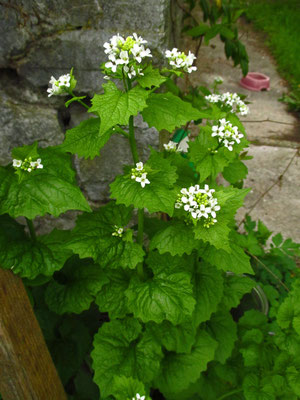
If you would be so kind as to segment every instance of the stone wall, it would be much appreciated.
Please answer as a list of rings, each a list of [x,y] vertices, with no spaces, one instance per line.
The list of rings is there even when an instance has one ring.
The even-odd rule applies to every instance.
[[[65,108],[63,98],[53,97],[48,99],[46,91],[51,74],[56,77],[69,72],[72,66],[78,82],[77,93],[90,96],[100,91],[103,82],[99,67],[106,59],[102,45],[113,35],[119,33],[126,36],[136,32],[148,41],[153,55],[154,62],[161,63],[163,50],[172,46],[174,34],[179,31],[181,16],[170,0],[10,0],[0,2],[0,103],[2,111],[0,115],[0,163],[4,165],[11,161],[10,152],[13,147],[31,143],[37,139],[42,146],[58,144],[63,141],[65,130],[78,124],[86,115],[85,110],[73,103],[69,109]],[[122,169],[122,165],[132,160],[127,142],[121,137],[113,137],[101,152],[101,156],[92,161],[76,159],[74,161],[81,187],[92,201],[102,201],[108,197],[108,184]],[[158,143],[158,135],[154,128],[150,129],[141,120],[136,119],[139,147],[142,155],[146,157],[147,145]]]

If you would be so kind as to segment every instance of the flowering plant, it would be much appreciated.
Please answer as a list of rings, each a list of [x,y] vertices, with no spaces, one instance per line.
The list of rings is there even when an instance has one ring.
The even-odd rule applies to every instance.
[[[256,283],[244,274],[254,274],[241,237],[235,229],[234,216],[248,190],[239,188],[247,172],[242,151],[247,147],[246,133],[232,105],[237,102],[240,111],[242,105],[235,95],[225,107],[222,101],[208,102],[198,105],[168,91],[166,84],[174,73],[178,76],[195,71],[194,56],[174,50],[165,52],[171,68],[156,69],[151,62],[151,52],[144,39],[135,34],[126,38],[118,34],[103,45],[109,60],[101,66],[108,80],[103,86],[104,92],[93,97],[90,105],[73,94],[76,84],[73,74],[50,80],[49,95],[70,94],[67,105],[76,100],[87,109],[90,117],[68,132],[61,146],[41,148],[36,143],[12,150],[13,163],[0,168],[0,265],[19,274],[30,288],[33,300],[37,300],[37,315],[44,330],[64,385],[80,389],[82,381],[88,380],[91,390],[90,399],[99,399],[99,386],[101,399],[133,400],[154,398],[158,392],[167,399],[207,399],[209,395],[194,397],[194,389],[208,380],[206,370],[212,365],[220,370],[232,354],[237,336],[237,328],[230,311],[245,293],[250,292]],[[70,154],[93,159],[112,135],[121,135],[127,138],[133,161],[110,185],[111,202],[93,211],[76,183],[71,164]],[[151,147],[149,159],[142,159],[137,149],[134,117],[140,113],[149,127],[169,131],[169,138],[160,151]],[[33,219],[49,214],[55,217],[68,210],[80,210],[75,228],[70,231],[54,229],[50,234],[36,236]],[[199,132],[195,140],[190,140],[185,154],[173,136],[175,129],[192,121],[198,121]],[[248,383],[241,388],[247,400],[252,398]],[[28,232],[14,217],[26,217]],[[215,179],[222,174],[228,185],[223,187]],[[94,370],[94,387],[87,372],[88,367]],[[70,360],[68,366],[60,363],[61,357]]]

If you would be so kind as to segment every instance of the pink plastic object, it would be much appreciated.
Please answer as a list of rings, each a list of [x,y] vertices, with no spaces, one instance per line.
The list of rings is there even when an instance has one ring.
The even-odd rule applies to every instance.
[[[254,91],[269,90],[270,86],[270,78],[267,76],[261,73],[253,72],[249,72],[245,77],[241,79],[240,84],[246,89]]]

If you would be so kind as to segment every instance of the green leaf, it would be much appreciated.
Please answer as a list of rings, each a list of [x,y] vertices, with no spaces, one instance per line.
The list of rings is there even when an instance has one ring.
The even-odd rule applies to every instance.
[[[220,363],[224,364],[231,355],[232,351],[234,347],[234,344],[237,339],[237,328],[236,324],[232,319],[231,315],[228,310],[227,313],[222,307],[217,313],[213,314],[207,324],[208,330],[212,337],[217,341],[218,345],[215,356],[215,360],[220,362]]]
[[[229,244],[229,248],[228,252],[222,249],[218,249],[211,245],[207,244],[201,249],[199,253],[204,260],[215,266],[219,269],[226,271],[224,272],[230,271],[234,273],[239,274],[245,273],[254,274],[250,262],[250,258],[246,255],[244,251],[241,247],[230,240]]]
[[[94,400],[99,400],[100,395],[99,390],[96,384],[92,381],[92,376],[84,364],[79,371],[74,379],[74,384],[76,392],[77,395],[82,397],[79,397],[83,399]]]
[[[147,104],[147,108],[144,109],[142,113],[144,120],[148,123],[149,127],[154,127],[158,130],[166,129],[167,131],[172,132],[176,128],[187,123],[188,121],[206,117],[206,114],[192,107],[191,104],[182,100],[178,97],[170,93],[156,94],[158,93],[153,93],[148,97]]]
[[[152,150],[150,157],[144,167],[147,172],[147,177],[151,183],[142,188],[140,183],[131,179],[131,167],[125,168],[125,175],[118,176],[110,186],[111,190],[111,197],[116,198],[118,204],[124,204],[128,206],[132,205],[137,208],[147,208],[150,213],[158,212],[160,211],[172,215],[174,210],[174,204],[176,200],[176,192],[172,187],[176,180],[177,176],[175,167],[171,165],[169,160],[163,158],[163,155]]]
[[[49,147],[45,149],[38,149],[39,156],[43,165],[43,169],[36,169],[31,172],[21,171],[22,175],[20,182],[12,166],[0,167],[0,214],[7,213],[13,217],[24,216],[30,219],[49,213],[56,217],[65,211],[75,209],[75,210],[90,211],[89,205],[80,190],[76,185],[75,178],[75,173],[72,169],[70,156],[53,147]],[[23,151],[19,148],[18,151]],[[15,148],[15,155],[17,150]]]
[[[83,121],[77,126],[74,128],[67,130],[65,139],[63,143],[60,147],[63,151],[69,152],[73,154],[76,154],[80,157],[90,158],[93,159],[94,157],[99,155],[99,150],[103,147],[110,137],[114,132],[113,130],[109,130],[104,133],[101,136],[99,132],[100,122],[100,118],[90,118],[90,119]]]
[[[78,257],[74,256],[66,262],[64,267],[59,274],[47,287],[45,294],[45,300],[50,310],[56,312],[57,314],[72,313],[76,313],[78,314],[89,308],[91,303],[104,284],[108,282],[107,278],[104,274],[99,265],[94,264],[92,260],[80,260]]]
[[[101,136],[112,127],[118,124],[123,125],[128,125],[130,115],[131,116],[135,116],[147,106],[146,102],[149,92],[138,86],[136,86],[132,89],[126,92],[121,92],[112,81],[102,85],[105,93],[101,95],[95,95],[92,100],[92,107],[88,110],[90,112],[98,113],[101,119],[100,130],[100,136]]]
[[[251,292],[254,286],[255,288],[256,282],[252,279],[248,278],[247,276],[227,274],[224,280],[224,291],[222,301],[223,307],[229,310],[238,306],[242,297],[247,293]]]
[[[291,366],[287,368],[287,378],[289,385],[297,396],[300,396],[300,374],[299,370],[296,369],[295,366]]]
[[[159,370],[160,362],[162,355],[160,346],[146,333],[141,334],[141,326],[138,321],[132,318],[128,318],[121,320],[115,320],[103,325],[95,336],[93,344],[94,348],[91,354],[93,361],[93,368],[95,372],[94,380],[100,388],[101,394],[104,398],[114,393],[117,387],[113,377],[117,376],[122,376],[131,377],[139,380],[145,383],[151,382]]]
[[[195,324],[189,323],[182,323],[184,324],[174,326],[173,324],[168,321],[163,321],[160,325],[150,322],[147,326],[147,328],[158,343],[165,347],[169,351],[173,351],[177,353],[189,353],[195,341],[196,332],[196,328]]]
[[[129,311],[127,305],[127,297],[125,296],[125,292],[129,285],[131,277],[130,271],[118,269],[116,270],[111,270],[107,271],[107,275],[109,280],[109,283],[103,286],[101,290],[98,294],[96,298],[96,304],[98,305],[101,312],[108,312],[111,320],[117,318],[123,318]]]
[[[219,34],[222,27],[222,25],[220,24],[215,24],[206,32],[205,37],[204,43],[207,45],[208,45],[209,41],[213,38]]]
[[[274,391],[270,384],[268,385],[262,385],[259,379],[254,373],[246,375],[246,376],[243,382],[244,395],[246,400],[275,400],[276,398]]]
[[[280,233],[276,234],[276,235],[272,237],[272,241],[275,245],[276,246],[278,247],[283,242],[283,238],[281,234]]]
[[[240,326],[247,329],[251,328],[256,328],[263,329],[264,327],[268,327],[267,323],[268,319],[266,315],[261,312],[257,310],[252,309],[245,312],[243,316],[239,319],[239,326]]]
[[[166,397],[171,399],[173,393],[175,394],[187,388],[189,384],[195,382],[200,376],[201,372],[206,370],[208,362],[210,362],[214,357],[215,351],[218,345],[216,341],[206,332],[199,329],[195,343],[190,353],[186,354],[177,354],[173,352],[166,354],[166,355],[161,364],[161,371],[155,381],[156,385],[159,389]]]
[[[15,159],[22,160],[22,161],[26,158],[27,158],[31,157],[33,160],[39,157],[39,154],[37,146],[38,146],[38,142],[34,142],[33,144],[29,145],[25,145],[21,147],[14,148],[12,151],[12,158]]]
[[[243,334],[242,339],[242,343],[245,344],[253,343],[256,344],[260,344],[263,342],[264,338],[263,332],[259,329],[255,328],[253,329],[248,330]]]
[[[82,258],[92,257],[98,263],[103,267],[118,268],[135,268],[137,264],[143,260],[144,254],[142,247],[138,244],[133,242],[132,235],[132,231],[128,229],[121,237],[112,236],[116,230],[115,226],[124,228],[128,223],[131,217],[132,209],[121,205],[117,205],[113,202],[111,202],[92,213],[80,215],[77,220],[76,226],[72,232],[71,237],[66,246]]]
[[[200,223],[194,226],[194,231],[196,239],[200,239],[205,242],[209,242],[210,244],[218,249],[222,249],[228,252],[230,251],[229,241],[228,237],[231,230],[229,226],[234,224],[234,216],[238,208],[240,208],[243,204],[243,199],[249,190],[245,189],[238,189],[230,187],[222,187],[214,193],[214,197],[216,197],[221,208],[217,215],[217,222],[208,228],[206,228]]]
[[[182,257],[174,256],[169,255],[171,254],[166,253],[162,255],[155,251],[150,251],[146,260],[147,264],[155,274],[165,273],[182,272],[187,272],[192,275],[194,268],[195,260],[193,256],[182,255]]]
[[[162,83],[166,81],[167,78],[165,77],[160,74],[159,69],[154,69],[150,64],[143,72],[144,75],[137,78],[137,82],[144,88],[149,88],[149,89],[154,86],[155,87],[159,87]]]
[[[223,172],[223,176],[228,182],[233,184],[241,180],[245,179],[248,173],[248,169],[244,163],[238,159],[237,159],[232,162],[226,167],[224,168]]]
[[[128,306],[133,312],[136,318],[140,318],[143,322],[153,321],[160,324],[163,320],[169,320],[175,325],[179,324],[188,319],[192,314],[195,304],[195,300],[193,296],[192,286],[190,282],[190,276],[187,272],[182,272],[178,271],[159,272],[155,273],[154,277],[145,281],[141,281],[137,278],[132,279],[129,287],[126,291],[126,295],[128,299]]]
[[[16,222],[8,216],[5,215],[0,217],[0,264],[2,268],[8,269],[12,269],[14,273],[18,274],[22,277],[32,279],[36,278],[39,275],[51,276],[57,270],[62,268],[66,260],[72,253],[64,248],[64,243],[68,237],[68,231],[63,231],[53,230],[50,234],[37,237],[37,241],[33,241],[24,233],[24,227]]]
[[[143,384],[143,383],[138,380],[131,377],[119,376],[115,376],[114,379],[114,392],[113,394],[116,399],[117,400],[132,400],[132,398],[136,399],[136,394],[139,394],[141,396],[145,396],[146,392],[145,388]]]
[[[235,38],[235,35],[233,31],[227,27],[223,25],[222,25],[220,30],[220,34],[227,39],[231,39],[231,40]]]
[[[185,32],[188,35],[194,37],[198,37],[203,35],[207,32],[209,31],[210,27],[209,25],[204,23],[201,23],[197,26],[192,28]]]
[[[176,186],[181,189],[181,188],[193,185],[197,183],[198,183],[198,174],[197,174],[193,165],[186,157],[179,153],[170,153],[166,155],[168,155],[168,159],[170,160],[172,165],[174,165],[177,169],[177,173],[178,177],[176,181]]]
[[[299,308],[300,296],[300,287],[295,287],[289,294],[285,299],[278,309],[277,318],[277,322],[279,326],[283,329],[287,329],[293,327],[297,334],[300,335],[300,312]]]
[[[229,165],[230,161],[234,158],[234,154],[224,147],[220,147],[217,151],[217,153],[210,152],[218,147],[218,142],[217,138],[211,136],[212,130],[211,126],[205,126],[200,128],[200,132],[194,141],[189,143],[189,159],[194,163],[196,170],[200,175],[200,182],[203,182],[206,178],[210,176],[214,179],[225,167]]]
[[[173,256],[177,255],[181,256],[185,253],[190,255],[193,250],[198,248],[201,242],[195,239],[192,227],[193,226],[189,225],[182,221],[174,220],[169,223],[167,227],[163,229],[158,231],[153,237],[150,243],[150,250],[157,249],[162,254],[168,252]]]
[[[63,384],[66,384],[78,371],[84,360],[88,355],[91,345],[91,338],[88,329],[81,320],[72,318],[73,317],[65,316],[56,327],[56,338],[48,344],[49,346],[51,355]]]
[[[223,281],[222,274],[214,267],[203,262],[199,264],[197,273],[195,274],[194,281],[194,287],[196,302],[195,310],[193,316],[193,321],[197,326],[201,323],[210,319],[211,314],[215,312],[222,297],[223,291]]]

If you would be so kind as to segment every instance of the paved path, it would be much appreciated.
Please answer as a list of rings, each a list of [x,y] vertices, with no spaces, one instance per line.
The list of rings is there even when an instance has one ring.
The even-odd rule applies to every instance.
[[[211,41],[210,45],[201,47],[197,62],[198,71],[189,77],[193,85],[208,84],[212,83],[216,75],[223,76],[224,82],[221,88],[221,92],[229,91],[247,94],[247,99],[252,102],[248,116],[241,118],[244,122],[248,137],[251,142],[249,152],[254,158],[247,162],[249,172],[244,187],[251,187],[252,191],[245,200],[245,207],[239,211],[237,219],[241,220],[245,214],[268,188],[276,181],[290,163],[288,170],[280,181],[262,198],[251,212],[252,218],[262,220],[270,230],[282,233],[285,238],[290,237],[294,240],[300,242],[300,161],[298,156],[294,157],[296,150],[300,145],[300,120],[287,111],[286,105],[278,101],[282,93],[287,90],[287,84],[280,76],[276,70],[276,65],[267,48],[264,44],[264,38],[263,34],[255,32],[250,24],[244,23],[240,29],[240,34],[248,52],[250,61],[249,72],[260,72],[270,76],[270,91],[255,92],[246,90],[239,85],[242,74],[239,68],[233,68],[231,61],[226,60],[224,52],[223,43],[218,39]],[[196,43],[189,40],[187,45],[192,51]],[[265,122],[253,122],[251,121],[274,120],[283,123]]]

